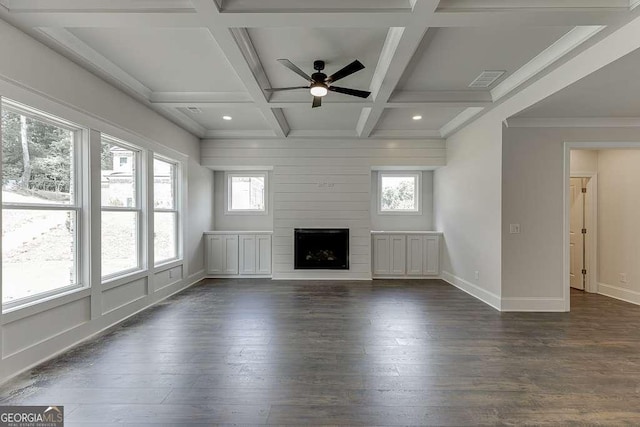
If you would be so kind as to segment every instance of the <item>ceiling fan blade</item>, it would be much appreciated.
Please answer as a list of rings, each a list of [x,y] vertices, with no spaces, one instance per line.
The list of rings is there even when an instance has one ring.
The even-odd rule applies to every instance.
[[[300,86],[296,87],[292,87],[274,88],[269,88],[265,89],[265,91],[270,92],[284,91],[302,89],[309,89],[309,87],[307,86]]]
[[[356,60],[351,63],[335,73],[327,78],[326,82],[331,83],[339,80],[352,74],[365,68],[365,66],[357,60]]]
[[[316,108],[321,106],[322,102],[322,98],[317,96],[314,96],[312,106],[312,108]]]
[[[308,81],[312,81],[312,78],[298,67],[289,60],[287,59],[278,59],[277,61],[281,64],[302,77],[306,80]]]
[[[353,89],[334,86],[329,86],[327,90],[358,97],[363,98],[368,98],[371,93],[371,92]]]

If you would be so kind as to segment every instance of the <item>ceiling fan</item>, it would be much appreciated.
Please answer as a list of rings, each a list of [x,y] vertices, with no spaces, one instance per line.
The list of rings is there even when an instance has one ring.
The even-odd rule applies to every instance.
[[[365,68],[362,63],[356,60],[333,74],[328,76],[322,72],[325,67],[325,62],[321,60],[314,61],[314,69],[317,71],[310,76],[303,71],[288,59],[278,59],[278,62],[305,79],[310,82],[309,86],[303,86],[265,89],[267,91],[271,92],[304,89],[309,89],[313,97],[312,108],[320,107],[322,103],[322,97],[326,96],[330,90],[331,91],[362,98],[367,98],[372,92],[334,86],[333,83]]]

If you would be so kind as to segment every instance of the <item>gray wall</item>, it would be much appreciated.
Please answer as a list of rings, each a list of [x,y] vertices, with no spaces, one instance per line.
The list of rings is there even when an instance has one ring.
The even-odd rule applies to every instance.
[[[355,140],[286,140],[203,140],[201,148],[203,165],[218,169],[236,168],[249,169],[273,168],[271,183],[273,191],[273,276],[277,279],[311,278],[352,279],[371,279],[371,273],[371,169],[376,166],[397,167],[406,169],[413,168],[443,166],[446,162],[444,141],[438,140],[413,141]],[[348,227],[350,231],[350,271],[296,271],[293,267],[293,234],[296,227],[307,228],[320,227]],[[252,225],[237,223],[234,227],[254,228]],[[216,225],[220,224],[216,214]]]

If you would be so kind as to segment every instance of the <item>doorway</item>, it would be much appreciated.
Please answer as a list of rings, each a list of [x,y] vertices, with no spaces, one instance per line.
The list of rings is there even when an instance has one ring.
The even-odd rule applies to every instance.
[[[569,239],[570,252],[569,279],[571,288],[594,293],[597,292],[597,282],[595,274],[596,260],[591,246],[595,244],[596,229],[594,221],[596,205],[595,200],[595,190],[591,180],[595,181],[595,174],[590,176],[579,176],[579,174],[572,174],[569,187],[570,218]]]

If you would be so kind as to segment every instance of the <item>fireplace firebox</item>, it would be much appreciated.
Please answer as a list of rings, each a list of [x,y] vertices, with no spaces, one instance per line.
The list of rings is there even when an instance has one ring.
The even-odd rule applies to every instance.
[[[349,270],[349,229],[295,229],[294,264],[294,269],[316,269]]]

